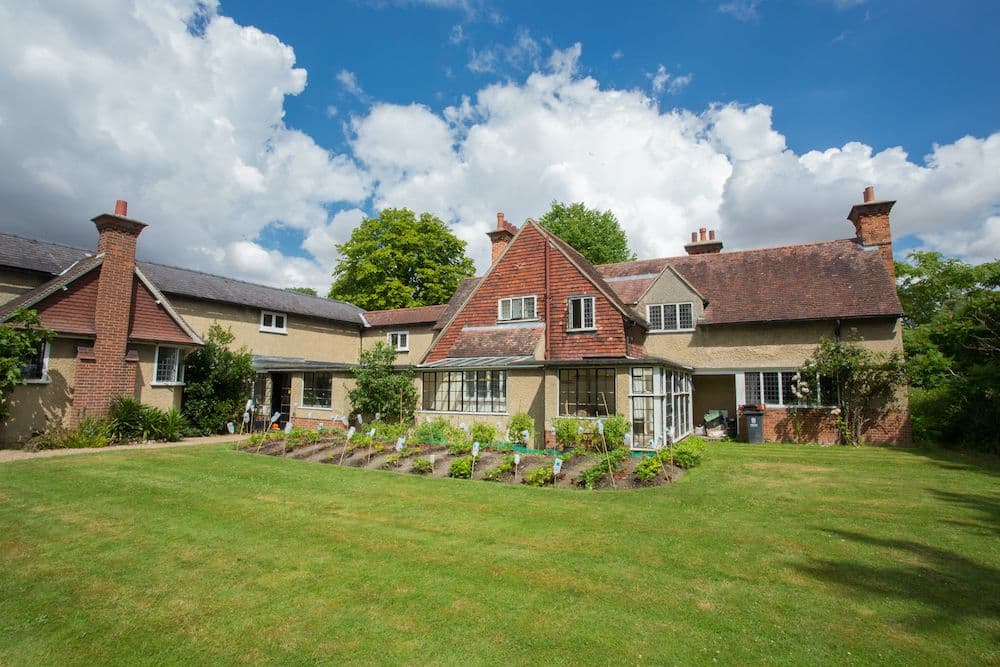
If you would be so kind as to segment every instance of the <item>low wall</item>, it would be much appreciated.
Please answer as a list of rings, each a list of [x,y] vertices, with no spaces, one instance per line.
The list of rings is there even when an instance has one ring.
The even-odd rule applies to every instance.
[[[796,431],[791,409],[770,407],[764,410],[763,425],[765,442],[800,442],[826,444],[836,444],[840,441],[836,415],[831,414],[830,409],[808,408],[797,410],[800,421],[800,438],[796,438]],[[912,443],[911,421],[907,410],[890,411],[879,423],[865,431],[864,440],[872,444],[905,445]],[[744,413],[744,408],[740,408],[740,433],[745,436],[747,432]]]

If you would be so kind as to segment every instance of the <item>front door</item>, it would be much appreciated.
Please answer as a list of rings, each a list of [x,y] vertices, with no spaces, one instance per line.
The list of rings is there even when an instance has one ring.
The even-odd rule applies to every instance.
[[[280,413],[278,424],[280,428],[284,428],[290,417],[291,393],[291,376],[287,373],[271,373],[271,380],[272,391],[271,398],[271,414]]]

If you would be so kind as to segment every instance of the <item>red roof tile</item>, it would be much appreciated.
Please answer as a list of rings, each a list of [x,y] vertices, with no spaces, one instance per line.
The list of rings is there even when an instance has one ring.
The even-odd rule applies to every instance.
[[[467,357],[532,356],[544,332],[544,325],[538,324],[533,326],[505,325],[478,328],[464,328],[449,352],[448,357]]]
[[[364,316],[367,322],[373,327],[388,326],[395,326],[411,324],[436,323],[448,307],[447,304],[407,308],[375,310],[365,312]]]

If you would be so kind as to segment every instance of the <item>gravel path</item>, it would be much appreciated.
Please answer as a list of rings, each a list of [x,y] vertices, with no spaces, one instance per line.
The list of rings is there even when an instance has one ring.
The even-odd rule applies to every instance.
[[[6,449],[0,449],[0,463],[31,459],[70,455],[90,454],[117,451],[144,450],[191,446],[229,442],[236,442],[241,436],[223,435],[218,435],[186,439],[175,443],[157,442],[128,445],[119,445],[100,448],[86,448],[46,450],[35,452],[27,452],[22,450]]]

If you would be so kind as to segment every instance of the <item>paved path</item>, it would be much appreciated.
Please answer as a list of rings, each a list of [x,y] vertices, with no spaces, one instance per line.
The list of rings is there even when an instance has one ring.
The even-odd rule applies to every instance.
[[[100,448],[83,448],[46,450],[35,452],[28,452],[20,450],[0,449],[0,463],[38,458],[70,455],[89,454],[116,451],[147,450],[231,442],[239,440],[242,436],[224,435],[218,435],[193,438],[188,438],[182,441],[172,443],[156,442],[128,445],[119,445]]]

